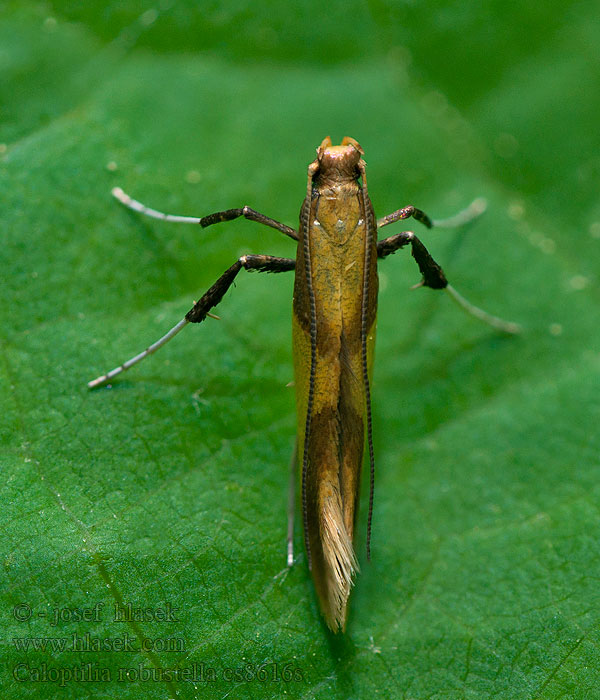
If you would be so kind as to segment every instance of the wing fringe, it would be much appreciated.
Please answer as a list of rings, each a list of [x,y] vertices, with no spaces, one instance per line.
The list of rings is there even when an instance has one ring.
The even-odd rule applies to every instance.
[[[359,571],[359,567],[350,537],[344,523],[339,493],[326,499],[321,515],[321,524],[322,544],[326,575],[327,604],[324,613],[327,623],[332,630],[337,631],[340,627],[344,632],[346,621],[347,603],[355,574]]]

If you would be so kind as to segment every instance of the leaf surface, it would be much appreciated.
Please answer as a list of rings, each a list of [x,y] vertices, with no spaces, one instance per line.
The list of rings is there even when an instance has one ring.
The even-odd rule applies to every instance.
[[[599,695],[598,620],[599,375],[598,266],[600,244],[597,11],[594,2],[549,3],[543,11],[491,2],[447,6],[385,2],[287,4],[215,3],[55,2],[8,2],[0,21],[0,126],[1,248],[0,434],[4,478],[0,487],[3,581],[2,698],[280,698],[587,698]],[[364,506],[357,545],[362,569],[352,596],[348,634],[333,638],[320,619],[298,530],[295,567],[285,569],[287,478],[295,424],[290,342],[292,275],[241,274],[217,311],[223,319],[188,328],[161,352],[104,389],[88,393],[86,382],[143,349],[163,334],[241,253],[294,256],[294,242],[269,229],[240,220],[204,231],[140,218],[110,198],[115,185],[156,209],[196,216],[244,204],[295,226],[314,149],[327,134],[357,137],[366,152],[371,196],[379,216],[411,203],[437,218],[450,215],[480,195],[490,201],[486,215],[464,229],[419,232],[453,284],[474,303],[525,326],[521,337],[503,338],[457,311],[444,294],[409,289],[420,277],[406,250],[383,261],[373,401],[377,467],[372,562],[364,561]],[[137,621],[114,620],[115,604],[146,610]]]

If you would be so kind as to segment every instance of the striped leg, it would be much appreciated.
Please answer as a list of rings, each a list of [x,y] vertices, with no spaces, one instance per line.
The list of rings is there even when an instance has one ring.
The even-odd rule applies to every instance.
[[[434,289],[444,289],[454,301],[466,312],[481,321],[505,333],[515,334],[521,331],[519,324],[506,321],[490,314],[472,304],[455,290],[448,282],[442,269],[434,260],[422,242],[411,231],[405,231],[377,242],[377,252],[379,258],[384,258],[410,243],[412,250],[412,254],[423,276],[422,282],[415,286],[427,286]]]
[[[411,205],[397,210],[388,215],[377,220],[377,227],[381,228],[397,221],[406,219],[411,217],[423,224],[428,228],[437,227],[457,227],[465,224],[481,215],[485,210],[487,206],[487,201],[483,198],[478,198],[471,203],[468,207],[451,217],[444,219],[439,219],[433,220],[427,214]]]
[[[288,497],[288,519],[287,542],[287,566],[292,567],[294,560],[293,543],[294,525],[295,509],[296,507],[295,498],[298,462],[297,457],[297,442],[296,440],[290,462],[289,474]]]
[[[292,228],[260,213],[247,206],[240,208],[225,210],[202,217],[192,217],[167,214],[151,208],[130,197],[121,188],[115,187],[112,191],[113,196],[130,209],[153,218],[168,222],[198,224],[204,228],[216,223],[233,220],[242,216],[248,219],[273,228],[298,241],[298,233]]]
[[[194,305],[182,320],[178,323],[161,338],[143,351],[107,373],[96,378],[88,383],[88,388],[95,388],[106,383],[116,376],[138,363],[155,352],[169,341],[189,323],[200,323],[208,316],[211,309],[218,305],[241,269],[254,270],[261,272],[283,272],[295,269],[295,260],[265,255],[244,255],[239,258],[207,291]]]

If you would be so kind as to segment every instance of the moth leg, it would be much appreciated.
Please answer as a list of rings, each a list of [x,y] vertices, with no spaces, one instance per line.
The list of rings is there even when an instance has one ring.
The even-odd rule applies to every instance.
[[[433,222],[427,214],[411,205],[397,210],[377,220],[377,229],[381,228],[397,221],[407,219],[411,217],[424,224],[427,228],[431,228],[433,226]]]
[[[298,233],[292,228],[260,213],[247,206],[240,208],[225,210],[202,217],[194,217],[166,214],[151,208],[130,197],[121,188],[115,187],[112,191],[113,196],[124,205],[133,210],[150,217],[168,222],[198,224],[204,228],[216,223],[232,220],[241,216],[251,220],[273,228],[298,241]]]
[[[208,316],[211,309],[218,305],[241,269],[254,270],[261,272],[283,272],[295,269],[295,260],[266,255],[243,255],[227,270],[221,276],[194,305],[182,320],[180,321],[160,339],[140,353],[109,372],[89,382],[88,388],[95,388],[102,385],[155,352],[169,341],[189,323],[200,323]]]
[[[297,475],[297,468],[298,464],[297,455],[297,440],[296,440],[290,462],[289,474],[288,497],[288,519],[287,542],[287,566],[291,567],[294,561],[293,548],[293,539],[295,512],[295,494]]]
[[[477,218],[483,214],[487,208],[487,200],[482,197],[476,199],[465,208],[454,215],[443,219],[434,219],[432,222],[434,227],[439,228],[445,228],[460,227]]]
[[[434,289],[444,289],[448,284],[442,268],[438,265],[429,253],[424,245],[412,231],[404,231],[381,240],[377,242],[377,254],[379,258],[383,258],[410,244],[412,249],[412,254],[423,276],[422,286],[428,286]]]
[[[297,241],[299,237],[298,231],[288,226],[254,210],[247,206],[243,207],[221,211],[202,217],[199,221],[200,225],[205,228],[216,223],[233,220],[242,216],[249,220],[257,222],[275,229]]]
[[[421,282],[416,287],[425,286],[435,289],[444,289],[453,300],[465,311],[479,320],[503,332],[513,334],[521,332],[521,327],[517,323],[509,322],[492,315],[472,304],[456,291],[448,282],[442,269],[435,261],[421,241],[411,231],[405,231],[377,242],[377,252],[379,258],[383,258],[409,244],[411,245],[412,255],[418,266],[423,277]]]
[[[422,211],[412,206],[408,206],[397,210],[388,215],[377,220],[377,227],[381,228],[397,221],[406,219],[411,217],[424,224],[427,228],[438,227],[457,227],[465,224],[481,215],[485,210],[487,206],[487,201],[483,198],[478,198],[467,207],[453,216],[443,219],[432,219]]]

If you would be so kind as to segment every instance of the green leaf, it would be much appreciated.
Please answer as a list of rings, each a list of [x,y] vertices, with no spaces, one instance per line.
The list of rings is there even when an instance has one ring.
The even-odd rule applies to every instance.
[[[0,20],[1,341],[0,366],[2,621],[2,698],[257,698],[590,698],[600,696],[598,558],[600,327],[598,320],[600,227],[598,114],[600,110],[597,6],[593,2],[549,3],[533,8],[495,3],[265,3],[16,2],[7,2]],[[371,196],[379,216],[412,202],[437,218],[450,215],[480,195],[490,201],[486,215],[464,229],[419,233],[456,288],[478,306],[525,326],[522,336],[506,339],[460,313],[442,293],[407,289],[420,278],[411,256],[402,252],[380,263],[381,288],[373,403],[377,474],[371,563],[364,559],[365,506],[356,542],[362,569],[355,585],[346,635],[331,636],[320,617],[297,528],[295,567],[285,568],[287,481],[295,428],[290,341],[292,275],[242,274],[217,310],[222,320],[188,328],[159,353],[100,391],[88,392],[86,382],[143,349],[176,323],[200,294],[243,252],[293,256],[294,243],[274,231],[242,220],[206,230],[152,221],[123,208],[109,194],[115,185],[158,210],[195,216],[245,204],[295,226],[314,149],[327,134],[356,137],[365,148]],[[128,603],[144,611],[139,620],[114,620],[114,605]]]

